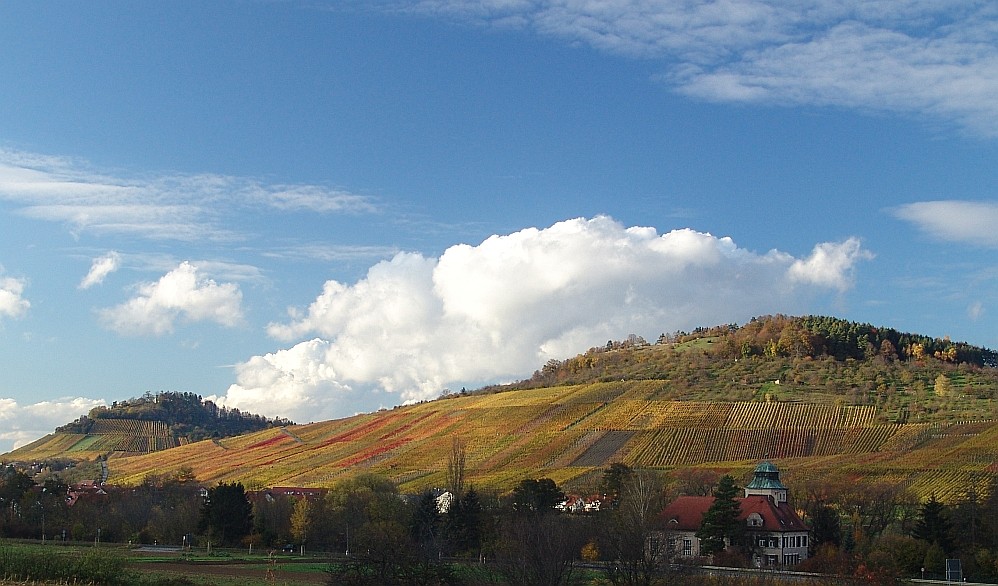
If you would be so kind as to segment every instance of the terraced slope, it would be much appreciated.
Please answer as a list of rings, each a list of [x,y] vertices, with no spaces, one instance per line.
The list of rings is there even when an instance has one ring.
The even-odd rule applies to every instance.
[[[251,487],[283,485],[327,486],[339,479],[363,472],[385,473],[408,492],[446,484],[446,467],[454,437],[466,444],[468,480],[476,485],[509,488],[524,477],[551,477],[561,484],[589,485],[603,468],[616,460],[637,467],[668,469],[701,465],[731,471],[749,471],[759,459],[775,459],[782,469],[804,476],[834,471],[848,473],[858,481],[882,479],[900,480],[926,496],[931,492],[944,499],[963,491],[970,482],[982,486],[986,475],[998,472],[998,424],[989,421],[969,423],[889,423],[875,407],[825,403],[678,401],[658,399],[663,381],[621,381],[452,398],[321,423],[268,430],[234,438],[201,442],[146,455],[113,457],[110,462],[111,483],[135,483],[151,472],[163,473],[189,466],[201,482],[239,480]]]
[[[131,419],[103,419],[95,421],[92,429],[87,434],[59,433],[50,434],[16,450],[16,457],[25,460],[42,460],[54,458],[91,459],[109,454],[127,455],[148,453],[171,448],[188,443],[184,438],[177,438],[171,432],[169,426],[162,422]]]

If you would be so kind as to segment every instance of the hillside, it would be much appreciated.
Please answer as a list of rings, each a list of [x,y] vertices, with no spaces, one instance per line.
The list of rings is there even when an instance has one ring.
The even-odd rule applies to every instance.
[[[147,393],[142,397],[116,402],[109,406],[98,406],[77,420],[59,427],[53,433],[4,455],[5,459],[19,461],[38,461],[55,459],[86,460],[111,454],[125,455],[155,452],[184,445],[204,439],[233,436],[289,424],[287,420],[272,420],[261,416],[223,408],[192,393],[165,392],[156,394]]]
[[[859,482],[881,480],[904,483],[920,494],[948,498],[961,494],[972,484],[982,491],[989,476],[998,471],[998,428],[993,401],[998,387],[993,351],[950,342],[907,335],[880,329],[882,340],[863,326],[826,318],[790,318],[778,316],[758,319],[741,328],[730,326],[665,336],[654,346],[635,339],[596,349],[563,362],[552,361],[526,382],[451,396],[439,400],[334,421],[266,430],[238,437],[199,442],[147,455],[112,458],[109,463],[111,483],[137,483],[146,475],[190,468],[200,481],[240,480],[252,487],[282,485],[323,486],[361,472],[381,472],[409,491],[446,484],[446,464],[455,439],[466,447],[468,482],[507,489],[524,477],[547,476],[568,487],[593,488],[603,467],[618,460],[634,467],[666,469],[697,466],[747,473],[759,459],[770,458],[796,478],[835,473]],[[814,332],[812,327],[846,324],[846,336],[858,336],[848,347],[839,337]],[[863,358],[854,358],[852,349],[837,357],[833,348],[856,348]]]

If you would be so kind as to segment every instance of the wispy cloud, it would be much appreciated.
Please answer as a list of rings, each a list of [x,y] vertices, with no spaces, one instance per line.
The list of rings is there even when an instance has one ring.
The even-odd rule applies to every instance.
[[[114,272],[119,268],[121,257],[119,253],[112,251],[105,255],[94,259],[88,274],[84,277],[79,285],[79,289],[86,289],[101,284],[108,275]]]
[[[923,231],[941,240],[992,248],[998,246],[998,202],[983,202],[952,200],[941,200],[906,204],[890,210],[895,217],[910,222]]]
[[[964,2],[949,0],[844,0],[836,2],[821,0],[706,0],[686,2],[661,2],[657,0],[624,0],[597,2],[582,0],[423,0],[393,4],[398,9],[433,14],[489,26],[522,28],[630,57],[661,60],[666,63],[662,79],[680,92],[707,100],[841,106],[914,115],[955,123],[979,135],[998,137],[998,46],[998,6],[983,0]]]
[[[12,202],[21,215],[41,220],[63,223],[76,233],[125,234],[144,239],[188,241],[229,241],[245,239],[246,235],[228,226],[225,219],[232,210],[249,208],[275,210],[287,213],[373,213],[379,210],[374,198],[316,185],[269,184],[253,178],[206,174],[195,175],[165,174],[146,176],[115,175],[95,170],[81,160],[0,149],[0,199]]]
[[[293,185],[289,186],[275,186],[258,192],[258,198],[268,205],[279,210],[292,211],[306,211],[318,213],[338,213],[342,212],[357,213],[373,213],[379,210],[372,198],[337,190],[326,189],[311,185]]]
[[[218,283],[200,274],[197,267],[185,261],[155,282],[139,284],[137,295],[123,304],[99,311],[100,318],[106,327],[124,335],[160,335],[172,332],[177,321],[193,322],[208,321],[229,327],[238,325],[243,322],[242,293],[235,283]]]
[[[272,249],[262,254],[267,257],[289,259],[297,259],[328,262],[359,260],[369,261],[373,259],[388,258],[400,252],[397,247],[385,246],[339,245],[331,245],[315,243],[298,246]]]
[[[774,250],[762,255],[740,248],[732,240],[686,229],[660,235],[651,227],[625,227],[607,217],[573,220],[489,238],[477,245],[453,245],[438,258],[404,252],[371,267],[364,278],[352,284],[330,280],[307,309],[292,310],[287,322],[270,324],[268,334],[292,346],[249,360],[237,367],[237,381],[220,401],[242,409],[283,415],[305,421],[333,417],[372,407],[378,392],[394,393],[391,403],[432,398],[448,385],[479,384],[521,376],[551,358],[564,358],[598,343],[633,332],[647,336],[708,323],[726,323],[776,311],[793,312],[807,308],[816,295],[842,291],[851,285],[855,266],[870,256],[856,239],[820,244],[804,259]]]

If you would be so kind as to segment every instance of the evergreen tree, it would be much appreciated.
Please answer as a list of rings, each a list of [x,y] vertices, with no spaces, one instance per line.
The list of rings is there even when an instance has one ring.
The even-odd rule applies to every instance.
[[[436,499],[432,491],[427,490],[422,493],[413,513],[410,525],[411,536],[418,548],[426,554],[437,551],[439,546],[438,539],[440,520]]]
[[[245,536],[249,534],[253,526],[252,504],[247,499],[243,485],[239,483],[219,483],[216,487],[210,488],[202,506],[199,524],[199,530],[208,535],[212,539],[223,545],[235,545]]]
[[[946,510],[946,506],[932,494],[929,499],[922,506],[919,517],[913,532],[913,536],[930,544],[936,544],[947,554],[953,550],[950,524]]]
[[[841,545],[841,540],[842,534],[840,521],[838,512],[833,508],[827,505],[817,505],[812,516],[812,527],[813,535],[811,541],[812,546],[816,549],[819,546],[826,543],[837,546]]]
[[[701,526],[696,535],[700,540],[700,550],[702,555],[711,555],[725,549],[726,543],[732,545],[739,545],[742,541],[744,530],[738,518],[740,514],[740,505],[736,498],[739,493],[739,489],[730,475],[726,475],[721,478],[713,495],[714,500],[711,506],[704,514]]]

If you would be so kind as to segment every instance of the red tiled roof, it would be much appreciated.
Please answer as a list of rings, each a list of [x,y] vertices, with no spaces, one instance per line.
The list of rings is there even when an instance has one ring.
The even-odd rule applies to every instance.
[[[660,516],[666,528],[674,530],[695,531],[700,528],[703,515],[713,503],[715,497],[709,496],[681,496],[667,505]]]
[[[778,505],[767,496],[750,496],[736,499],[740,506],[739,520],[743,522],[753,513],[759,514],[763,521],[762,526],[754,529],[773,531],[806,531],[806,527],[795,511],[785,502]],[[689,531],[695,531],[699,529],[704,514],[714,502],[714,496],[702,497],[683,496],[673,501],[662,511],[660,518],[666,529]]]

